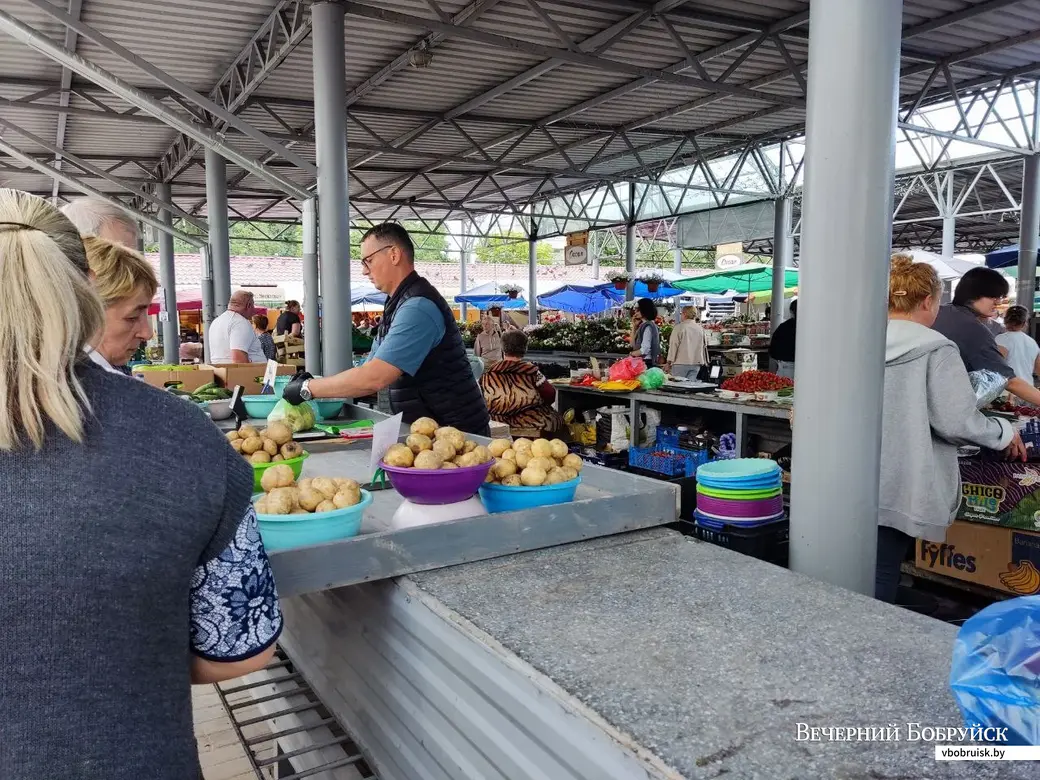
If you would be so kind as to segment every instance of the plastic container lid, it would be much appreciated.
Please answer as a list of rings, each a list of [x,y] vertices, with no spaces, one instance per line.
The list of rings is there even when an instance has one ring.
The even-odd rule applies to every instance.
[[[698,477],[703,476],[716,479],[734,479],[770,476],[780,473],[780,466],[772,460],[762,459],[743,458],[712,462],[702,465],[698,470]]]

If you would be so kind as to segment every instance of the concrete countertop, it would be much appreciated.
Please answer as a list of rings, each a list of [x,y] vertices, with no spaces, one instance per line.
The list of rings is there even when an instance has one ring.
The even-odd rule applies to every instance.
[[[418,586],[467,619],[688,778],[902,780],[937,778],[1035,778],[1035,765],[1006,763],[936,762],[933,743],[907,741],[907,725],[960,727],[964,724],[947,686],[954,627],[665,530],[653,529],[409,576]],[[900,726],[900,742],[797,742],[799,722],[814,726]]]

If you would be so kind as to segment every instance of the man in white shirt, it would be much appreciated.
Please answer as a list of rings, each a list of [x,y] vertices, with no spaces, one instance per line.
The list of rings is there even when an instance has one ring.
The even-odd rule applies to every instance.
[[[209,344],[212,362],[217,364],[266,362],[266,358],[260,341],[249,319],[254,312],[254,295],[250,292],[239,290],[232,294],[226,311],[213,320],[209,330]]]
[[[1031,386],[1035,384],[1034,375],[1040,372],[1040,345],[1025,331],[1029,322],[1029,312],[1025,306],[1011,306],[1005,316],[1005,332],[995,337],[996,344],[1006,352],[1006,360],[1017,376]]]

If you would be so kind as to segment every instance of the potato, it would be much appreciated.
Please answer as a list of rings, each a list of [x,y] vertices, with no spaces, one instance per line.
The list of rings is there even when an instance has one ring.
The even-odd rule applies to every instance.
[[[332,478],[333,481],[341,491],[345,489],[348,489],[352,491],[360,491],[360,484],[355,480],[348,478]]]
[[[530,459],[527,466],[537,468],[547,473],[558,465],[550,458],[536,457]]]
[[[244,442],[240,439],[230,440],[231,447],[237,452],[242,453],[242,446]]]
[[[568,454],[563,459],[563,467],[568,467],[572,469],[577,473],[581,472],[583,465],[583,461],[581,457],[575,454]]]
[[[467,468],[480,465],[476,458],[475,453],[466,453],[459,456],[455,459],[455,463],[461,468]]]
[[[268,514],[267,505],[267,498],[266,494],[254,502],[254,508],[257,514]]]
[[[403,444],[394,444],[384,453],[383,461],[388,465],[395,467],[407,468],[412,467],[415,456],[411,449],[407,446]]]
[[[296,507],[291,495],[280,490],[277,490],[267,495],[266,508],[267,506],[267,514],[274,515],[289,515]]]
[[[557,484],[568,481],[566,475],[560,467],[555,467],[548,472],[546,477],[545,484],[548,485]]]
[[[420,434],[432,438],[439,426],[436,421],[428,417],[423,417],[414,421],[410,427],[411,434]]]
[[[265,435],[276,443],[280,447],[292,441],[293,433],[289,425],[279,421],[271,423],[262,435]]]
[[[477,464],[481,464],[489,462],[494,459],[488,447],[477,445],[470,454],[473,455]]]
[[[284,459],[288,460],[294,458],[300,457],[303,453],[302,446],[293,440],[282,445],[281,444],[280,453]]]
[[[546,458],[552,457],[552,447],[549,441],[544,439],[538,439],[532,442],[531,451],[533,457]]]
[[[560,470],[566,475],[566,481],[570,481],[576,479],[578,476],[578,472],[572,468],[568,466],[562,466]]]
[[[256,452],[263,449],[263,440],[258,436],[252,436],[242,440],[242,444],[241,451],[247,455],[251,455]]]
[[[249,461],[253,464],[271,463],[271,456],[266,452],[262,450],[259,450],[249,455]]]
[[[488,449],[492,456],[498,458],[502,457],[503,453],[507,450],[511,449],[511,441],[504,439],[494,439],[488,444]]]
[[[289,515],[307,515],[311,513],[307,510],[301,507],[296,507]]]
[[[502,459],[503,460],[498,460],[491,470],[499,480],[518,472],[517,464],[513,461]]]
[[[305,488],[300,488],[299,499],[299,505],[305,510],[309,512],[315,511],[320,504],[326,500],[324,495],[310,486]]]
[[[291,468],[286,465],[278,465],[271,467],[264,472],[261,479],[261,486],[264,491],[268,493],[272,492],[275,488],[290,487],[295,484],[295,479]]]
[[[252,425],[246,424],[240,427],[238,431],[239,437],[244,440],[253,437],[258,437],[258,432]]]
[[[313,478],[308,477],[300,479],[297,483],[297,485],[301,490],[313,487],[312,486]]]
[[[440,457],[442,461],[450,461],[455,459],[459,452],[452,443],[446,440],[438,440],[433,442],[431,450]]]
[[[272,439],[266,438],[262,438],[262,449],[273,458],[275,455],[279,454],[279,447]]]
[[[521,470],[529,465],[530,460],[533,458],[529,449],[522,450],[517,450],[515,456],[515,460],[518,466]]]
[[[457,452],[464,450],[465,444],[465,437],[463,433],[457,429],[451,426],[439,428],[436,430],[434,439],[447,441],[452,444]]]
[[[444,461],[435,451],[424,451],[415,456],[414,468],[422,470],[436,470],[441,469]]]
[[[484,480],[485,483],[492,483],[497,481],[497,479],[493,469],[488,471]]]
[[[522,484],[526,486],[538,486],[543,485],[548,475],[545,470],[535,467],[529,466],[522,471],[520,476]]]
[[[336,505],[330,500],[326,500],[319,504],[315,511],[317,513],[331,512],[337,509]]]
[[[312,489],[322,494],[325,499],[332,500],[338,491],[339,493],[339,488],[333,480],[325,477],[320,477],[314,479],[311,485]]]
[[[476,449],[478,445],[476,442],[469,440],[464,440],[463,453],[469,453]]]
[[[524,483],[522,483],[521,475],[515,474],[502,478],[501,484],[504,486],[520,486]]]
[[[232,442],[238,440],[240,440],[240,436],[238,431],[231,431],[226,434],[227,441]]]
[[[272,457],[271,462],[280,462],[285,461],[283,457],[280,453],[273,456]]]
[[[515,462],[517,453],[511,447],[502,452],[500,457],[505,460],[510,460]]]
[[[530,451],[532,444],[531,440],[524,438],[519,438],[513,442],[512,449],[517,452],[524,451]]]
[[[429,437],[423,434],[412,434],[407,437],[405,444],[411,449],[415,455],[422,451],[432,449],[433,442]]]
[[[441,467],[443,469],[456,469],[460,467],[452,462],[444,462]]]
[[[356,505],[361,502],[360,490],[354,491],[344,489],[337,493],[332,500],[336,507],[340,509]]]
[[[549,442],[551,450],[551,457],[558,459],[563,459],[569,452],[567,444],[563,441],[559,439],[554,439]]]

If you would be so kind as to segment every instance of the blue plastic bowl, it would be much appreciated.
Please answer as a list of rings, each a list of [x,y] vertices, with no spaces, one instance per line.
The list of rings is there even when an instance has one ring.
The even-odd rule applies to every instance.
[[[274,380],[273,387],[273,391],[275,396],[280,399],[283,395],[285,386],[293,379],[293,375],[277,375]],[[321,375],[314,375],[315,379],[321,378]]]
[[[479,489],[480,498],[489,513],[498,513],[554,505],[572,501],[581,480],[580,476],[573,480],[553,485],[533,487],[519,486],[506,486],[485,482]]]
[[[340,400],[315,400],[308,402],[317,407],[318,417],[322,420],[334,419],[339,414],[342,409],[344,402]]]
[[[274,551],[341,540],[358,535],[364,511],[372,502],[372,494],[362,488],[360,502],[354,506],[329,512],[300,515],[257,515],[260,532],[266,551]],[[254,495],[255,500],[263,494]]]
[[[247,414],[250,418],[257,419],[266,419],[280,399],[280,398],[274,395],[246,395],[241,398]]]

